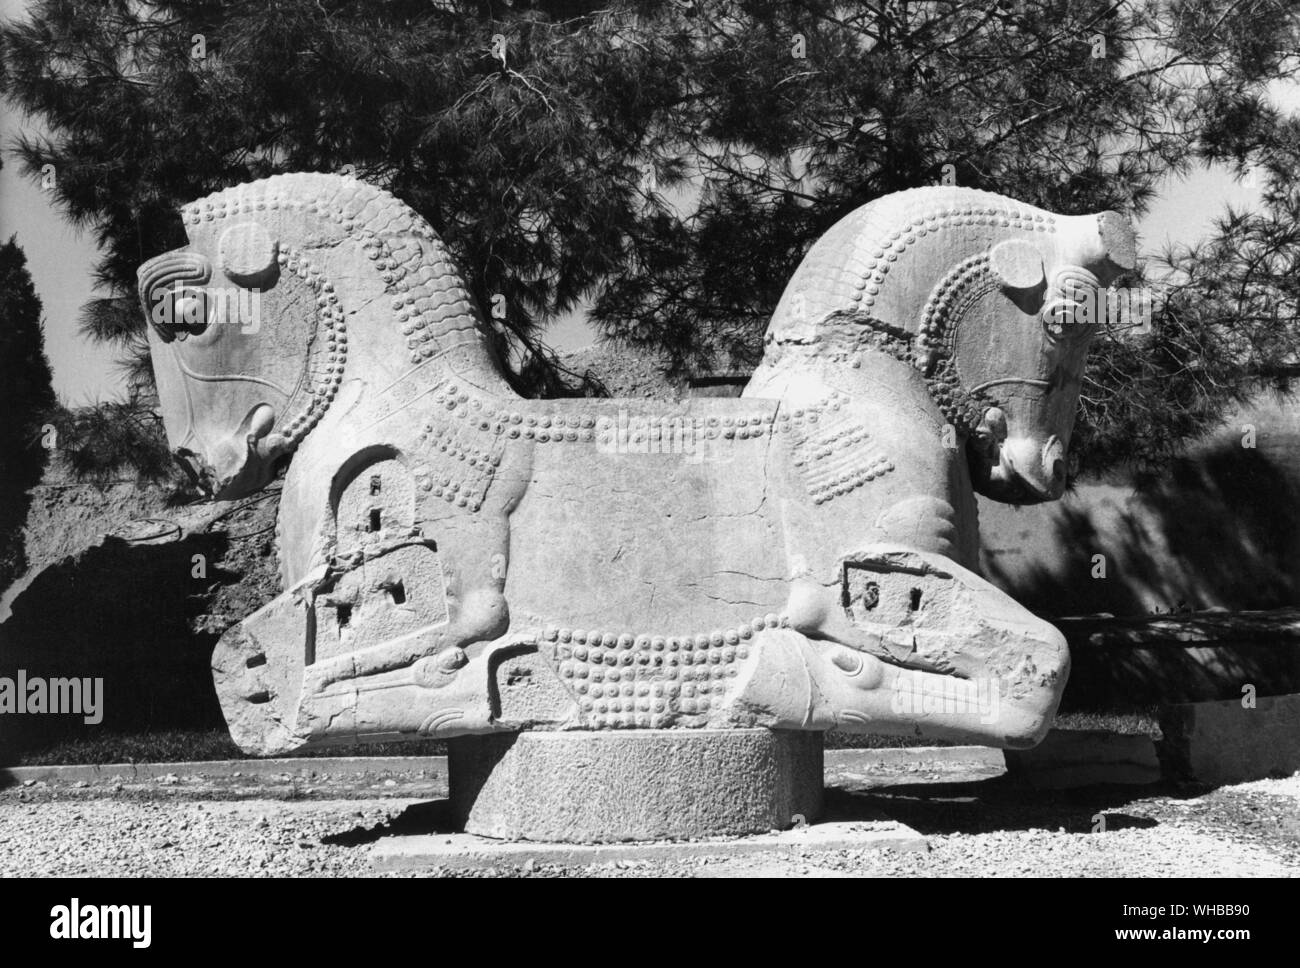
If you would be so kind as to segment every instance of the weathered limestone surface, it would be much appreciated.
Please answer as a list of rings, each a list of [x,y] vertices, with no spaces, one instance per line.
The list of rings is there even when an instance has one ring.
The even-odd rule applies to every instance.
[[[1132,229],[1115,214],[1062,217],[992,194],[957,188],[918,189],[883,198],[847,215],[809,251],[773,314],[762,363],[740,398],[697,398],[675,404],[635,400],[523,400],[512,394],[489,348],[486,325],[449,252],[429,226],[392,195],[353,179],[300,173],[237,186],[183,208],[190,245],[152,260],[139,271],[161,403],[172,448],[216,496],[255,492],[290,458],[277,533],[284,593],[223,637],[212,664],[232,736],[247,750],[269,755],[309,744],[541,731],[752,729],[894,731],[1008,747],[1032,746],[1048,729],[1069,669],[1064,638],[979,577],[974,492],[1017,504],[1058,498],[1097,295],[1135,265]]]
[[[821,736],[817,733],[767,730],[661,730],[536,732],[453,739],[448,748],[452,814],[467,832],[496,838],[575,843],[684,839],[707,831],[713,834],[754,834],[813,822],[822,814],[823,766]]]

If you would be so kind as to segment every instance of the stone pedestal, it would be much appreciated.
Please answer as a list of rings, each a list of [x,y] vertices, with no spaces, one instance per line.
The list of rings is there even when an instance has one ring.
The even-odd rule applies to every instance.
[[[717,730],[701,729],[538,732],[462,737],[449,742],[449,779],[452,814],[466,832],[494,838],[571,843],[604,843],[751,834],[792,827],[800,816],[810,824],[821,814],[823,794],[823,734],[759,729]]]
[[[1242,700],[1172,705],[1161,709],[1160,724],[1163,737],[1158,750],[1167,779],[1211,785],[1231,784],[1288,775],[1300,770],[1300,693],[1256,698],[1254,706],[1242,706]]]

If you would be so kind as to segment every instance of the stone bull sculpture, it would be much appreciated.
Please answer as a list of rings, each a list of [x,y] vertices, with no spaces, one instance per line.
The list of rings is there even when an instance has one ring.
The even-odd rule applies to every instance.
[[[138,273],[163,415],[174,453],[219,500],[260,490],[288,459],[276,535],[284,593],[222,637],[212,664],[231,734],[244,750],[269,755],[312,744],[539,730],[596,730],[716,727],[916,734],[1013,748],[1037,743],[1051,723],[1069,668],[1063,636],[979,577],[975,491],[1013,504],[1057,499],[1065,486],[1065,458],[1092,325],[1075,310],[1135,266],[1133,232],[1115,213],[1063,218],[991,193],[931,187],[887,196],[847,215],[810,250],[770,322],[762,363],[741,398],[659,402],[593,399],[525,400],[512,393],[489,349],[484,322],[446,248],[424,221],[394,196],[353,178],[292,173],[221,191],[182,209],[191,245],[151,260]]]

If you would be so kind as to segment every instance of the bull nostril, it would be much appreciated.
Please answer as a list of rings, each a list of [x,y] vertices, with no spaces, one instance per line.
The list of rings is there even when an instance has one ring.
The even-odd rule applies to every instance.
[[[1051,478],[1054,483],[1062,482],[1065,479],[1066,473],[1065,461],[1058,459],[1051,464]]]

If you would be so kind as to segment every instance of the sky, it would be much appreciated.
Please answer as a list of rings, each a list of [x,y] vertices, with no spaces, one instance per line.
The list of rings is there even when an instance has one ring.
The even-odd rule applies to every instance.
[[[14,235],[27,256],[29,269],[44,308],[46,351],[53,369],[55,390],[63,402],[74,407],[117,396],[124,385],[111,348],[96,343],[81,334],[78,325],[79,308],[94,294],[91,270],[98,253],[92,233],[71,227],[51,204],[45,189],[22,174],[10,146],[19,132],[39,133],[39,126],[0,101],[0,234],[0,241]],[[1245,209],[1258,203],[1259,190],[1233,179],[1227,170],[1198,168],[1185,177],[1166,179],[1152,208],[1137,224],[1143,253],[1158,254],[1170,241],[1188,244],[1206,236],[1226,205]],[[555,321],[543,337],[559,351],[573,350],[594,342],[597,336],[579,310]],[[1287,107],[1300,108],[1300,84],[1274,91],[1274,98]],[[21,12],[27,0],[0,0],[0,19],[10,19]]]

